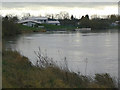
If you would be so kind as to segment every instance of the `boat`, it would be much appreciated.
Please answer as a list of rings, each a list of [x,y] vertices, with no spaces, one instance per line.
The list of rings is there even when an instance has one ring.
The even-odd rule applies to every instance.
[[[91,28],[78,28],[76,29],[74,30],[76,31],[91,31]]]

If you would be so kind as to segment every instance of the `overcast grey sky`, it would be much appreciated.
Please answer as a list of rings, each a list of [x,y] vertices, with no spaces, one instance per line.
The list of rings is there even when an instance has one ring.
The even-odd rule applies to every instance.
[[[103,15],[118,14],[118,3],[116,2],[11,2],[7,3],[9,2],[5,2],[3,3],[2,4],[2,9],[0,14],[4,15],[3,16],[7,14],[19,15],[20,16],[24,13],[30,13],[30,14],[35,16],[39,16],[40,14],[44,16],[44,15],[49,14],[57,14],[61,12],[62,11],[67,11],[70,15],[74,14],[73,15],[79,18],[80,17],[83,15],[89,14],[90,15],[101,15],[101,16]],[[110,0],[112,1],[114,0]]]
[[[3,2],[119,2],[119,0],[0,0]]]

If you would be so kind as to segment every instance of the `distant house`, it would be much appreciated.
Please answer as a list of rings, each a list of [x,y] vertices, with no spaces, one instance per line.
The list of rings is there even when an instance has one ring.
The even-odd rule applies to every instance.
[[[118,26],[119,21],[116,21],[112,23],[111,26]]]
[[[48,24],[56,25],[60,25],[60,22],[58,21],[48,21]]]
[[[52,20],[48,20],[48,18],[44,17],[28,17],[30,18],[20,20],[19,22],[18,20],[18,23],[23,25],[31,27],[35,27],[36,26],[41,27],[40,24],[49,24],[56,25],[60,25],[60,22],[54,19],[55,20],[50,19]]]
[[[34,27],[36,25],[42,24],[40,23],[42,22],[38,22],[33,20],[22,20],[17,23],[27,26],[32,27]]]

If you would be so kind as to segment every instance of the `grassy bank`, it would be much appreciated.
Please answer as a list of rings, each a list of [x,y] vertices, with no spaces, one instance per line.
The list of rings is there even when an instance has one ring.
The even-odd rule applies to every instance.
[[[30,27],[19,24],[18,25],[18,26],[22,33],[26,33],[35,32],[45,32],[46,30],[41,28],[35,27]]]
[[[60,31],[65,30],[63,31],[68,31],[76,29],[76,27],[72,26],[68,26],[58,25],[60,26],[56,25],[44,24],[42,25],[44,26],[46,30],[52,30],[50,31],[54,30],[58,31],[57,30],[59,31],[60,29]]]
[[[8,51],[4,51],[3,49],[3,63],[2,61],[3,69],[3,77],[2,75],[3,88],[33,88],[31,87],[40,88],[60,88],[72,88],[70,87],[79,88],[113,88],[115,87],[114,80],[107,74],[96,74],[94,79],[93,79],[90,77],[88,77],[81,75],[76,74],[76,73],[64,70],[62,70],[56,66],[49,66],[45,68],[34,66],[32,66],[28,59],[28,58],[25,57],[20,55],[18,52],[9,50]]]
[[[46,24],[42,24],[40,25],[45,27],[44,28],[34,27],[30,27],[19,24],[20,25],[18,25],[20,29],[23,33],[28,32],[44,32],[48,30],[49,31],[54,31],[52,30],[60,31],[64,30],[62,31],[68,31],[73,30],[77,27],[69,26],[63,26],[59,25],[61,26],[55,25]]]

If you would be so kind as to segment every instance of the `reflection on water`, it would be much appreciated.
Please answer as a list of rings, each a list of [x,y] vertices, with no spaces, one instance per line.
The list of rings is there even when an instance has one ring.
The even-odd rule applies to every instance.
[[[54,60],[58,62],[62,62],[63,58],[67,56],[68,66],[71,70],[76,72],[80,72],[83,74],[85,74],[85,69],[86,61],[85,63],[86,57],[88,62],[87,65],[87,74],[92,75],[95,73],[105,73],[105,72],[109,73],[114,76],[117,76],[118,70],[118,36],[117,32],[113,32],[109,31],[107,32],[94,32],[88,33],[70,32],[56,32],[38,33],[21,35],[16,38],[9,39],[6,44],[6,47],[18,50],[20,53],[26,56],[30,59],[33,64],[36,62],[36,57],[34,53],[34,51],[38,51],[38,47],[40,47],[43,52],[47,52],[47,54],[48,56],[53,58]]]

